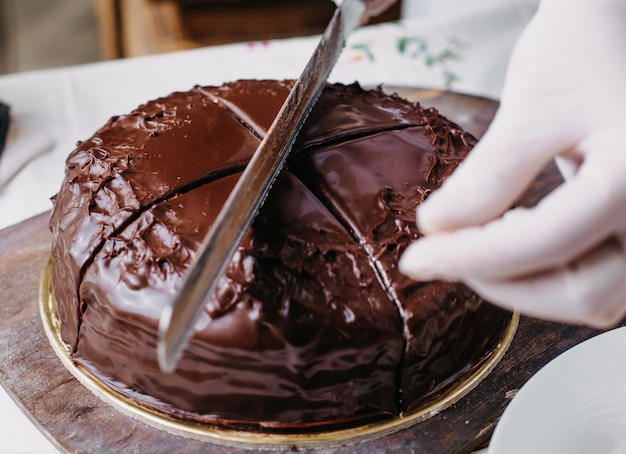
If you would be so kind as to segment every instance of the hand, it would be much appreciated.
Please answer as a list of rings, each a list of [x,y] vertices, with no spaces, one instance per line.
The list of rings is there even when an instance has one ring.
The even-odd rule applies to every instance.
[[[381,14],[394,4],[397,0],[363,0],[366,6],[366,10],[361,20],[361,25],[366,24],[372,18],[377,16]],[[333,0],[335,4],[339,6],[343,0]]]
[[[365,0],[366,7],[366,11],[361,21],[362,25],[366,23],[372,18],[376,17],[384,12],[396,2],[396,0]]]
[[[419,208],[417,219],[420,230],[426,235],[407,249],[400,263],[401,270],[417,279],[448,279],[463,281],[488,300],[533,316],[608,328],[626,315],[626,3],[622,0],[543,0],[535,16],[520,38],[512,55],[498,113],[484,137],[448,181]],[[532,209],[517,208],[507,211],[546,164],[556,158],[562,168],[570,168],[565,182]]]

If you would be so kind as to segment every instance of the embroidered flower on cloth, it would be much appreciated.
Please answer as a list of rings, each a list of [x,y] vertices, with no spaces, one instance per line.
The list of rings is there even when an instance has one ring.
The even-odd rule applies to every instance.
[[[436,31],[419,29],[408,22],[399,21],[364,27],[358,30],[350,37],[346,46],[333,70],[334,79],[347,82],[357,79],[365,83],[396,83],[450,90],[457,84],[463,85],[467,82],[463,76],[471,66],[467,56],[471,54],[470,41],[455,34],[450,36],[438,29]],[[285,73],[292,74],[294,54],[299,57],[309,55],[319,39],[315,36],[282,40],[254,41],[244,44],[252,58],[260,58],[267,53],[283,55],[278,66],[273,65],[274,73],[284,64]],[[303,63],[298,60],[297,69]]]
[[[459,79],[458,75],[449,69],[448,61],[458,61],[462,60],[462,51],[468,47],[457,38],[450,38],[446,46],[440,49],[434,50],[426,38],[418,36],[404,36],[397,39],[397,49],[398,53],[407,57],[417,59],[422,58],[425,66],[429,68],[439,68],[446,88],[450,88],[455,81]]]
[[[454,67],[463,61],[465,51],[469,48],[469,44],[457,37],[435,39],[413,33],[399,23],[394,25],[395,33],[387,33],[383,37],[375,33],[362,34],[359,38],[351,43],[346,50],[346,60],[353,64],[368,64],[373,66],[377,64],[390,64],[395,66],[400,70],[427,72],[432,74],[421,74],[428,79],[435,81],[446,89],[450,89],[455,82],[462,78]]]

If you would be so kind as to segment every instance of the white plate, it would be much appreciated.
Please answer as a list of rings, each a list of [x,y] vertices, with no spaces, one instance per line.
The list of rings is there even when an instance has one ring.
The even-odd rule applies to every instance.
[[[593,453],[626,454],[626,328],[620,328],[602,334],[584,342],[563,353],[545,366],[523,386],[504,412],[495,430],[488,449],[488,454],[528,454],[551,453],[582,454]]]

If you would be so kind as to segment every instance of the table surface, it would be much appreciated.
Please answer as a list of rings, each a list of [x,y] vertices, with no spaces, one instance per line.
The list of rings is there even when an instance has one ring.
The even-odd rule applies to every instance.
[[[181,437],[134,419],[100,399],[81,384],[66,370],[52,349],[44,332],[39,312],[38,289],[42,271],[49,255],[50,235],[47,228],[48,214],[43,214],[0,232],[0,277],[5,285],[0,303],[0,381],[7,391],[40,430],[63,452],[86,452],[95,448],[113,451],[140,452],[147,448],[151,452],[172,452],[182,448],[187,452],[216,452],[229,454],[249,451]],[[470,453],[487,442],[507,404],[521,386],[546,363],[562,352],[597,333],[593,329],[539,321],[522,317],[517,332],[507,353],[491,373],[479,383],[477,387],[455,404],[429,419],[399,432],[357,445],[306,450],[310,452],[333,454],[350,453],[357,449],[379,452],[441,452]]]

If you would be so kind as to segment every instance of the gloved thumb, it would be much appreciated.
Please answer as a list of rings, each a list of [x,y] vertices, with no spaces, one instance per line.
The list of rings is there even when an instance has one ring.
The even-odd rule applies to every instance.
[[[417,211],[417,221],[420,231],[425,234],[451,230],[472,225],[481,225],[498,217],[511,207],[550,160],[552,155],[549,151],[551,140],[546,140],[533,128],[521,129],[507,112],[500,110],[489,129],[463,162],[447,180],[441,188],[433,192]]]

